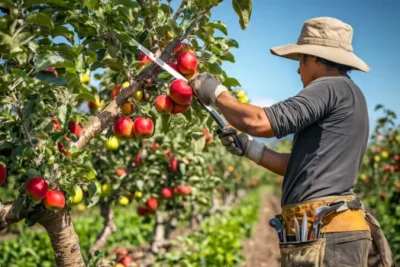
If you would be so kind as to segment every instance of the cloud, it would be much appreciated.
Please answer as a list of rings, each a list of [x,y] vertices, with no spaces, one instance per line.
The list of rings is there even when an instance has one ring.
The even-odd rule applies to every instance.
[[[274,99],[268,98],[252,98],[250,104],[261,107],[268,107],[280,101]]]

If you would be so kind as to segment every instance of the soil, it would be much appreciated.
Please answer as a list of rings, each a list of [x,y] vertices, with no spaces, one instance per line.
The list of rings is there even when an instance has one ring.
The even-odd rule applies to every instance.
[[[280,260],[279,243],[276,231],[271,227],[269,225],[269,220],[281,211],[280,204],[280,200],[278,196],[268,193],[262,196],[259,217],[254,230],[252,238],[244,242],[243,252],[242,252],[246,259],[246,261],[241,267],[280,267]]]

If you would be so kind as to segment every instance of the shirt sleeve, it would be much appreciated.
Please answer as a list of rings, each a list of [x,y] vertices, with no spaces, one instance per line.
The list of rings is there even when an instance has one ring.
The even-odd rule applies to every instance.
[[[276,138],[281,138],[290,134],[296,133],[308,126],[316,122],[327,114],[332,111],[335,106],[336,100],[336,94],[334,89],[331,84],[325,81],[314,83],[308,86],[295,96],[282,101],[264,109],[269,119]]]

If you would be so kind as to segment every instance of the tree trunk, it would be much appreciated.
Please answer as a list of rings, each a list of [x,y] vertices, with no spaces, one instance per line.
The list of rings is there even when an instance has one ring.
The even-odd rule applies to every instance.
[[[57,267],[86,267],[82,257],[80,248],[79,239],[74,229],[71,217],[68,211],[64,209],[59,211],[50,211],[44,212],[42,217],[38,221],[46,230],[50,238],[51,242],[55,255],[55,259]]]
[[[164,246],[165,240],[165,226],[164,215],[161,211],[157,211],[155,215],[156,219],[154,227],[154,234],[151,247],[152,247],[152,252],[156,255],[160,253],[163,246]]]
[[[91,247],[89,251],[90,258],[91,257],[92,257],[96,251],[103,249],[106,243],[108,238],[117,230],[117,228],[113,220],[114,214],[109,202],[106,202],[101,204],[101,215],[104,219],[102,232],[98,235],[95,242]]]

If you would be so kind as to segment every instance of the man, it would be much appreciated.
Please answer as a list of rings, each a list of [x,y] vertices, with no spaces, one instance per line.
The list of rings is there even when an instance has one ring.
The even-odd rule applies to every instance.
[[[280,243],[283,266],[367,266],[368,255],[371,245],[371,230],[374,238],[374,247],[378,249],[383,266],[392,266],[391,252],[379,226],[371,226],[372,217],[363,211],[361,203],[356,199],[353,193],[368,140],[369,124],[367,106],[362,90],[347,76],[350,70],[370,71],[370,67],[353,53],[352,43],[353,31],[351,26],[335,18],[321,17],[306,21],[296,44],[272,48],[271,53],[278,56],[299,61],[299,72],[304,88],[297,95],[267,108],[263,108],[239,103],[218,80],[205,72],[189,81],[196,95],[203,103],[216,105],[232,127],[224,129],[219,132],[223,145],[235,155],[244,155],[256,163],[284,177],[282,191],[282,218],[287,234],[286,240],[291,244]],[[271,150],[250,136],[279,138],[294,133],[293,147],[290,154],[282,154]],[[319,234],[313,230],[312,226],[318,210],[323,206],[335,208],[322,219],[323,225]],[[307,234],[305,240],[296,239],[295,217],[300,224],[305,213],[307,217]],[[235,147],[232,135],[237,135],[241,144],[241,148]]]

